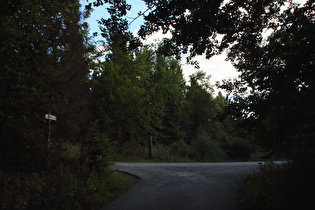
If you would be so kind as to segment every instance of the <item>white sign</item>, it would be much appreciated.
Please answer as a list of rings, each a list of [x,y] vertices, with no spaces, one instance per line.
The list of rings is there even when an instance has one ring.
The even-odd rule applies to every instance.
[[[53,120],[56,121],[57,119],[57,117],[53,115],[49,114],[47,114],[46,113],[45,118],[49,120]]]

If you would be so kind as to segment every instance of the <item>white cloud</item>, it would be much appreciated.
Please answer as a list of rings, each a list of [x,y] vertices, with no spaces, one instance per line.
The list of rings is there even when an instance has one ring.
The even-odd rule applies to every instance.
[[[149,36],[144,40],[144,44],[147,45],[153,44],[161,42],[164,38],[171,38],[172,36],[170,32],[169,32],[165,34],[162,33],[162,30],[161,30],[157,32],[156,32]]]
[[[211,75],[211,84],[213,85],[218,81],[222,81],[223,79],[227,79],[231,78],[238,77],[239,73],[240,72],[237,72],[235,68],[230,62],[226,60],[227,54],[226,56],[226,52],[223,52],[222,54],[214,56],[210,59],[206,59],[205,56],[197,56],[193,59],[195,60],[199,63],[200,69],[197,69],[192,65],[186,63],[186,59],[187,55],[183,55],[181,61],[184,77],[187,82],[189,81],[189,75],[193,74],[194,73],[198,70],[202,70],[202,71],[206,72],[207,75]],[[163,34],[162,31],[158,31],[144,40],[144,44],[148,45],[157,43],[161,42],[164,38],[171,38],[171,33]],[[217,94],[219,90],[215,88],[215,93]],[[137,31],[135,31],[134,34],[137,34]]]
[[[207,75],[211,75],[211,79],[210,81],[213,86],[217,81],[222,81],[223,79],[227,79],[237,77],[239,76],[239,72],[237,72],[234,66],[228,61],[226,61],[227,54],[224,51],[222,54],[214,56],[210,59],[206,59],[205,56],[198,56],[193,59],[199,62],[200,69],[196,69],[193,65],[186,64],[186,57],[183,57],[181,62],[182,64],[183,73],[186,81],[189,81],[189,75],[193,74],[194,73],[198,70],[202,70],[202,71],[206,72]],[[216,95],[219,91],[216,87],[215,90]]]
[[[233,66],[229,61],[225,61],[227,56],[225,51],[222,54],[214,56],[210,59],[206,59],[205,56],[197,56],[193,59],[197,61],[198,61],[200,68],[199,70],[205,71],[208,75],[212,75],[212,80],[214,84],[216,81],[220,81],[223,79],[227,79],[233,77],[237,77],[239,74]],[[148,45],[157,43],[161,42],[164,38],[169,38],[171,37],[171,33],[163,34],[162,31],[158,31],[144,40],[144,44]],[[186,63],[186,57],[188,56],[183,55],[181,62],[185,79],[188,80],[189,76],[190,75],[194,73],[198,70],[193,65],[187,64]],[[135,34],[138,32],[136,31],[133,33]]]
[[[222,53],[222,54],[214,56],[210,59],[207,59],[203,56],[198,56],[193,59],[199,62],[200,70],[205,71],[209,76],[209,73],[212,77],[212,81],[214,82],[233,77],[237,77],[239,74],[230,62],[225,60],[226,58],[226,53]],[[184,57],[181,62],[183,65],[183,69],[185,77],[188,78],[188,76],[196,72],[197,69],[192,65],[186,64],[186,57]]]

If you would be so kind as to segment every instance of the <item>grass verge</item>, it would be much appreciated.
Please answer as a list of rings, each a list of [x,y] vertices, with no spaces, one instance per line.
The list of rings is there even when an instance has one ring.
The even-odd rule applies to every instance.
[[[118,162],[116,161],[123,162],[168,162],[166,163],[173,162],[195,162],[189,158],[188,155],[179,154],[176,152],[170,147],[164,145],[158,144],[157,144],[153,146],[152,153],[152,157],[153,158],[149,159],[148,150],[148,148],[137,145],[129,145],[124,148],[121,148],[112,158],[112,162]]]

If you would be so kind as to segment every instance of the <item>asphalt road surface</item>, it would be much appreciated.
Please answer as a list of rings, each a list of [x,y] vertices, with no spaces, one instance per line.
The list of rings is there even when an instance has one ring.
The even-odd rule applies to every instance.
[[[237,210],[241,209],[240,203],[238,181],[252,173],[258,168],[259,162],[245,162],[223,163],[125,163],[121,162],[115,164],[113,168],[120,171],[133,175],[138,179],[138,183],[129,191],[102,209],[107,210],[184,210],[188,209],[227,210]]]

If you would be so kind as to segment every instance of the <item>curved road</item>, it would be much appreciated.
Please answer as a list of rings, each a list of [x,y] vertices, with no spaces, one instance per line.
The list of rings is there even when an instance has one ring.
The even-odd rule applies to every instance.
[[[112,168],[138,177],[138,183],[129,191],[102,209],[107,210],[178,210],[194,209],[221,210],[236,210],[241,209],[239,202],[238,181],[250,174],[258,167],[259,162],[244,162],[222,163],[125,163],[121,162],[115,164]]]

